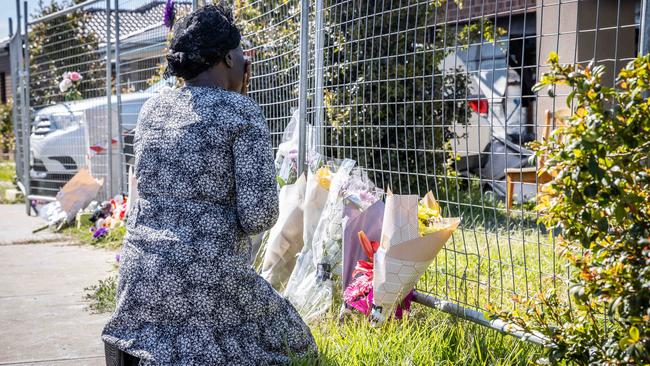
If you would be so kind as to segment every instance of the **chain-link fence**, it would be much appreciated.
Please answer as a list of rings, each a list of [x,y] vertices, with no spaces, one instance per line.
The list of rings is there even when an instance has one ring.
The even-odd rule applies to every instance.
[[[311,2],[235,0],[233,6],[243,34],[245,50],[254,63],[250,96],[263,106],[276,147],[281,141],[282,134],[295,110],[299,110],[303,136],[307,124],[314,126],[313,146],[328,157],[355,159],[377,185],[405,195],[433,192],[444,207],[445,215],[463,217],[459,228],[419,284],[417,300],[485,323],[480,313],[489,303],[508,308],[514,297],[553,287],[563,290],[567,273],[549,230],[539,224],[534,208],[539,188],[550,177],[538,174],[544,157],[535,159],[528,143],[547,138],[567,114],[566,90],[555,90],[556,99],[531,90],[546,68],[548,53],[557,52],[562,63],[587,64],[592,61],[607,66],[606,83],[614,84],[614,75],[647,43],[646,0],[584,0],[344,1],[316,0]],[[67,9],[47,9],[50,14],[33,21],[10,41],[14,82],[17,173],[31,200],[54,196],[60,187],[82,167],[89,168],[94,176],[106,179],[104,198],[127,190],[127,167],[133,163],[133,131],[141,104],[172,81],[163,79],[164,52],[170,33],[163,21],[165,1],[138,0],[86,1]],[[192,10],[192,2],[175,1],[176,18]]]

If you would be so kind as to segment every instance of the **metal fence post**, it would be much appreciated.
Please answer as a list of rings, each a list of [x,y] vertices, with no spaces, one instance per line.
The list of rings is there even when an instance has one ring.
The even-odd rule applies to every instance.
[[[315,118],[313,132],[313,141],[315,145],[316,151],[322,154],[322,148],[324,143],[323,134],[323,121],[324,117],[323,104],[323,70],[324,56],[323,52],[324,48],[323,35],[323,0],[317,0],[316,2],[315,17],[316,28],[315,49],[314,55],[315,59]]]
[[[298,176],[304,171],[306,159],[306,148],[307,106],[307,89],[308,85],[307,80],[308,75],[309,59],[309,0],[301,0],[301,18],[300,41],[300,56],[299,89],[299,137]]]
[[[30,87],[29,83],[30,77],[29,40],[28,25],[28,6],[27,1],[24,1],[24,17],[23,21],[24,29],[24,67],[22,80],[23,83],[21,95],[22,109],[23,131],[22,135],[23,139],[23,160],[25,195],[25,206],[27,215],[31,215],[30,188],[30,141],[31,127],[30,110],[29,112],[30,104],[29,98],[30,94]],[[17,0],[17,9],[20,9],[20,2]]]
[[[106,112],[108,136],[107,140],[108,158],[107,164],[108,194],[108,198],[113,197],[113,169],[112,132],[112,87],[111,78],[112,74],[111,61],[111,37],[110,14],[111,10],[110,5],[110,0],[106,0],[106,87],[107,103]]]
[[[639,51],[640,55],[645,55],[650,53],[650,0],[642,0],[641,3],[640,24],[639,39]]]
[[[16,131],[18,131],[18,127],[16,119],[17,113],[17,109],[16,96],[17,94],[16,89],[18,77],[16,72],[11,72],[12,92],[12,127],[15,135]],[[9,48],[10,66],[12,71],[16,64],[15,59],[15,47],[13,47],[15,37],[18,35],[14,34],[13,27],[13,19],[9,17],[9,30],[10,44]],[[14,149],[14,161],[16,164],[20,164],[17,145]],[[16,169],[17,177],[19,171],[17,167]],[[17,33],[21,33],[18,30]]]
[[[120,27],[119,4],[119,0],[115,0],[114,4],[115,14],[115,52],[114,50],[115,58],[115,65],[116,93],[118,133],[117,140],[118,138],[118,149],[120,157],[119,164],[119,185],[120,193],[124,193],[127,192],[127,185],[125,181],[125,165],[124,146],[122,126],[122,114],[121,91],[120,43]]]

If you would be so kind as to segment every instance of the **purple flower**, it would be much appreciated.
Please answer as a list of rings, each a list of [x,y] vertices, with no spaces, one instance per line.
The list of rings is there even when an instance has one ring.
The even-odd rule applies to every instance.
[[[175,17],[174,0],[167,0],[164,10],[164,14],[163,18],[164,24],[168,29],[172,29],[175,19]]]
[[[98,228],[94,233],[92,238],[97,239],[104,236],[108,234],[108,229],[104,227],[100,227],[102,228]]]
[[[121,262],[120,261],[120,254],[116,254],[115,257],[117,263]]]

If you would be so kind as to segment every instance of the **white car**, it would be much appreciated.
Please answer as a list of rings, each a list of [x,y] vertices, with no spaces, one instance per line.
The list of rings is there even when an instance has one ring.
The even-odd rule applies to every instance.
[[[32,125],[32,132],[30,138],[30,175],[31,195],[54,196],[63,185],[82,167],[86,166],[87,144],[87,129],[93,129],[106,128],[107,97],[100,97],[70,102],[61,103],[46,107],[36,112]],[[164,80],[141,92],[128,93],[121,96],[122,136],[135,128],[139,112],[144,102],[154,95],[162,88],[169,84]],[[114,95],[111,100],[112,109],[116,111],[117,100]],[[116,124],[117,119],[114,115],[112,122]]]

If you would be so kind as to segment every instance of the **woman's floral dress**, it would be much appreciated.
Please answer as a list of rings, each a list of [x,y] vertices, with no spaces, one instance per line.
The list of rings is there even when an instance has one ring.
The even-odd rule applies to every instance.
[[[295,309],[247,264],[250,256],[250,236],[268,230],[274,223],[278,213],[278,201],[269,131],[260,107],[248,97],[219,88],[189,86],[153,97],[141,109],[135,137],[135,168],[140,196],[128,218],[127,231],[122,251],[116,310],[103,330],[102,340],[142,359],[140,365],[267,365],[287,363],[290,357],[316,351],[313,337]]]

